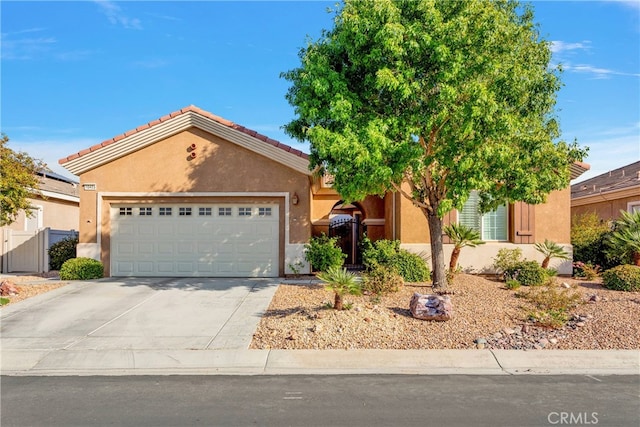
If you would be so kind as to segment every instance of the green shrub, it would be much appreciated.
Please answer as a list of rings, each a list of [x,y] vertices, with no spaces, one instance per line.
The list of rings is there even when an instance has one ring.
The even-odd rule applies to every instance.
[[[81,258],[75,258],[68,260],[61,266],[59,274],[61,280],[86,280],[102,278],[104,274],[104,268],[101,262],[93,259],[80,257]]]
[[[573,259],[587,264],[594,265],[609,266],[610,262],[605,255],[606,244],[605,243],[607,236],[611,230],[610,226],[606,222],[602,222],[596,213],[589,213],[573,217],[571,229],[571,243],[573,246]]]
[[[624,291],[640,291],[640,267],[632,265],[621,265],[608,270],[603,273],[603,286],[609,289]]]
[[[398,253],[391,257],[388,266],[394,270],[407,282],[424,282],[429,280],[431,275],[430,270],[425,261],[421,256],[403,249],[400,249]]]
[[[10,299],[8,298],[0,297],[0,306],[2,306],[8,304],[10,301]]]
[[[528,286],[534,286],[543,284],[548,277],[545,269],[544,269],[535,261],[520,261],[520,262],[512,266],[505,271],[505,280],[517,280],[521,285]]]
[[[78,243],[78,237],[68,237],[54,244],[48,249],[49,259],[49,266],[51,270],[59,270],[64,262],[68,260],[76,257],[76,247]]]
[[[497,274],[503,274],[512,269],[519,263],[522,262],[522,251],[520,248],[510,249],[503,248],[498,251],[498,253],[494,259],[494,263],[493,265],[496,270]]]
[[[342,266],[347,255],[343,253],[341,249],[337,245],[338,237],[330,238],[324,233],[322,235],[311,238],[310,242],[305,245],[305,258],[312,266],[315,271],[327,271],[331,267],[340,267]]]
[[[337,310],[350,309],[350,304],[344,304],[344,298],[345,294],[358,295],[362,294],[362,288],[361,281],[359,277],[343,268],[332,266],[326,270],[328,271],[321,272],[317,277],[321,280],[326,283],[326,289],[334,292],[334,301],[333,308]]]
[[[506,288],[508,289],[515,290],[520,288],[521,286],[520,282],[516,281],[518,280],[509,279],[507,280],[506,281]]]
[[[362,243],[362,254],[364,267],[369,271],[381,266],[395,270],[406,282],[423,282],[430,279],[431,272],[424,260],[421,256],[400,248],[400,242],[397,240],[388,240],[384,239],[372,242],[366,236]]]
[[[362,287],[363,291],[376,295],[380,295],[393,292],[397,292],[404,284],[404,280],[397,272],[390,268],[383,266],[376,266],[376,267],[364,274],[363,277]]]
[[[390,240],[382,239],[372,243],[366,236],[361,243],[363,263],[367,269],[372,269],[379,265],[388,265],[392,257],[396,255],[400,250],[400,242],[397,240]]]

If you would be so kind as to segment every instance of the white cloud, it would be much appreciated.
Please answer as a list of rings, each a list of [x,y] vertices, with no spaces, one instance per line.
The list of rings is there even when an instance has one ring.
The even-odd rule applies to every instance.
[[[576,65],[564,64],[563,67],[564,70],[580,73],[591,74],[597,79],[606,79],[612,76],[623,76],[640,77],[640,74],[634,73],[629,73],[617,71],[605,68],[597,67],[591,65],[583,64]]]
[[[0,42],[2,45],[1,58],[5,60],[26,60],[37,59],[50,50],[57,41],[54,37],[47,37],[25,38],[12,39],[13,36],[26,33],[40,31],[40,29],[33,29],[29,30],[24,30],[14,33],[3,33]]]
[[[127,16],[122,12],[122,8],[114,2],[107,0],[94,0],[100,6],[101,10],[112,24],[116,25],[120,25],[124,28],[141,30],[142,26],[141,21],[137,18],[132,18]]]
[[[568,52],[576,50],[589,50],[591,41],[586,40],[585,41],[574,43],[569,43],[561,41],[550,41],[550,47],[552,54],[560,54],[564,52]]]

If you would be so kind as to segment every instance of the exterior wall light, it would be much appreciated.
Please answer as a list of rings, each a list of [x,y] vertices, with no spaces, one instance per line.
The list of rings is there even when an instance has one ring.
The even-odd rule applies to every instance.
[[[294,192],[293,196],[292,197],[292,203],[293,205],[297,205],[299,202],[299,198],[297,194],[297,193]]]

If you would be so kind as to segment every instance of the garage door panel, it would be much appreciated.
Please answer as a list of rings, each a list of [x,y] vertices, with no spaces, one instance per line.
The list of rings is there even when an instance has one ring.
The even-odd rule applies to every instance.
[[[272,277],[278,274],[279,228],[278,205],[256,205],[251,208],[251,216],[238,217],[239,207],[248,208],[248,204],[236,205],[207,205],[185,204],[177,205],[144,205],[151,208],[151,215],[138,215],[138,208],[133,206],[133,215],[119,215],[119,207],[112,207],[112,275],[171,276],[240,276]],[[166,214],[170,207],[172,215],[159,216],[161,206]],[[188,212],[189,208],[193,215],[178,215],[179,212]],[[272,216],[258,216],[265,212],[270,212]]]

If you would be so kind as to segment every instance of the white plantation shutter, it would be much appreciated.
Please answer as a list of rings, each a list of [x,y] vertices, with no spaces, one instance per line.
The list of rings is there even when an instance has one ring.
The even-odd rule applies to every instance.
[[[459,223],[477,231],[481,232],[481,217],[479,213],[479,198],[477,192],[473,191],[470,195],[463,208],[459,213],[458,220]]]
[[[508,240],[508,211],[505,205],[500,206],[494,211],[481,215],[479,212],[479,197],[477,192],[473,191],[470,195],[469,198],[458,215],[458,222],[480,232],[482,240],[489,241],[504,241]]]

